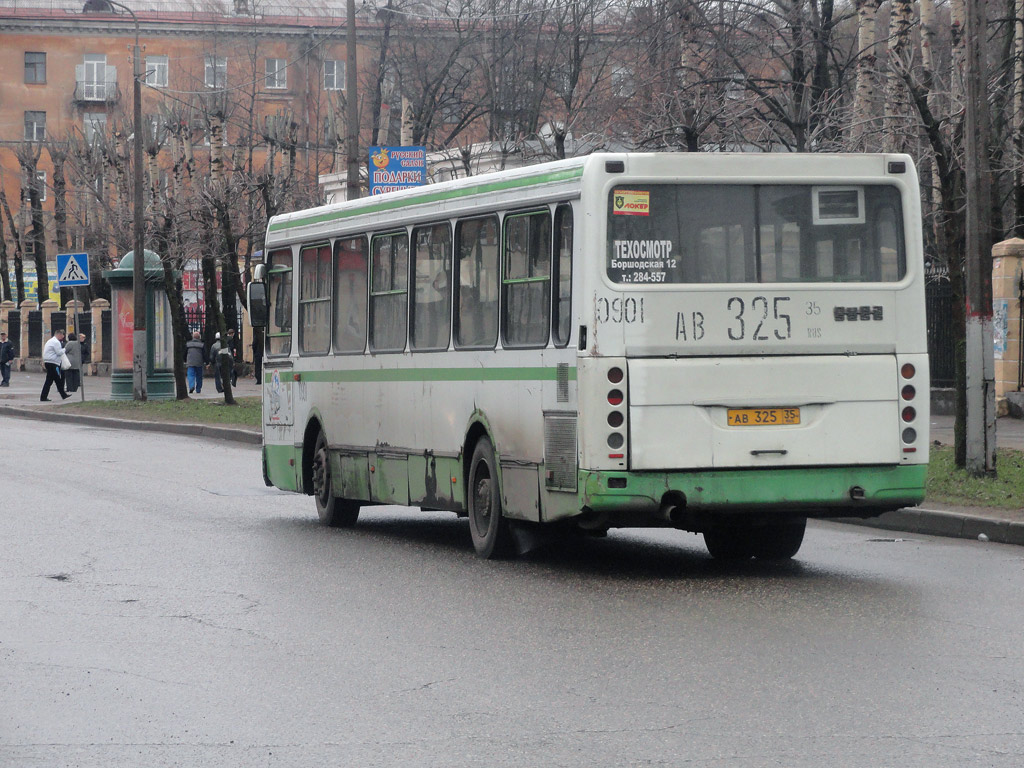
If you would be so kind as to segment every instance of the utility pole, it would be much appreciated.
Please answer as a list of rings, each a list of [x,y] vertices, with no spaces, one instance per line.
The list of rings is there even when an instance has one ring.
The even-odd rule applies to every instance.
[[[966,84],[966,106],[964,139],[966,208],[965,257],[966,287],[966,469],[975,476],[996,474],[995,449],[996,445],[992,283],[991,176],[988,159],[988,135],[989,129],[986,78],[981,48],[986,29],[985,2],[981,0],[966,0],[965,16]]]
[[[144,231],[143,174],[143,136],[141,87],[144,71],[139,42],[140,27],[138,19],[132,9],[114,0],[108,0],[109,4],[125,11],[132,17],[135,28],[135,41],[133,49],[133,123],[134,138],[133,149],[133,232],[134,236],[133,259],[133,400],[144,401],[148,399],[147,388],[147,351]]]
[[[355,0],[347,0],[346,77],[346,122],[347,126],[346,141],[347,167],[347,200],[353,200],[360,197],[360,182],[359,177],[360,161],[358,155],[359,134],[356,83],[356,33]]]

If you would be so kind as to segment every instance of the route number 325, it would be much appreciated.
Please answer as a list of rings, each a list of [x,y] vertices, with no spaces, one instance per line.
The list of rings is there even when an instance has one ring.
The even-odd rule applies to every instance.
[[[728,329],[729,339],[735,341],[749,340],[754,341],[765,341],[770,339],[769,332],[773,332],[776,339],[786,340],[791,338],[791,317],[786,311],[790,297],[784,296],[775,297],[770,301],[766,296],[755,296],[748,305],[741,297],[733,296],[728,299],[727,307],[734,317]]]

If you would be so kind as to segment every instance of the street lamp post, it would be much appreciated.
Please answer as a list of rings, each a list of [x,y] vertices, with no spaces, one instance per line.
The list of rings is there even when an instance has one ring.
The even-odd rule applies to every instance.
[[[109,4],[125,11],[132,17],[135,27],[135,42],[133,48],[133,173],[134,180],[133,209],[133,232],[134,236],[133,271],[133,400],[147,400],[146,362],[147,357],[146,311],[144,230],[143,221],[144,208],[143,197],[143,146],[141,102],[141,86],[144,73],[139,42],[140,27],[136,14],[127,6],[114,0],[106,0]]]

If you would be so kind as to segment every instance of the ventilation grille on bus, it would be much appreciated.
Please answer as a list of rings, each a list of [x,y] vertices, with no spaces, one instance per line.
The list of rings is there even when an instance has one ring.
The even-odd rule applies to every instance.
[[[577,419],[574,413],[545,412],[544,418],[545,460],[545,485],[547,489],[574,491],[577,489]]]
[[[569,363],[558,363],[556,367],[556,384],[557,388],[556,395],[556,401],[560,403],[569,401]]]

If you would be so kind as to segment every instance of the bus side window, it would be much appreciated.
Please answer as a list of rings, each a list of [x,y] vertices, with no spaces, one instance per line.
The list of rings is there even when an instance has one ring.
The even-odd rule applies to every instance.
[[[292,307],[292,255],[289,247],[270,252],[268,274],[269,324],[267,331],[267,355],[288,355],[291,349]]]
[[[455,343],[458,348],[493,348],[497,340],[498,275],[498,228],[496,216],[459,221],[456,229],[457,281]]]
[[[551,214],[546,210],[541,212],[507,216],[505,220],[502,330],[504,343],[513,347],[541,347],[547,345],[549,333],[551,252]]]
[[[331,250],[328,244],[303,247],[300,254],[300,295],[299,342],[300,354],[324,354],[329,351],[331,334],[330,312],[331,300]]]
[[[370,305],[370,350],[377,352],[401,352],[405,349],[408,310],[407,295],[408,273],[408,236],[405,232],[374,236],[372,243],[372,263]]]
[[[552,325],[553,338],[556,346],[563,347],[568,344],[571,330],[571,297],[573,242],[573,219],[571,206],[563,204],[558,206],[555,213],[555,235],[553,268],[554,272],[553,280],[557,288],[554,294]]]
[[[452,241],[450,227],[446,223],[415,228],[413,235],[415,250],[413,264],[413,308],[410,338],[411,348],[415,350],[438,350],[447,349],[450,335],[451,303],[451,255]]]
[[[366,340],[367,316],[367,272],[368,252],[367,237],[361,236],[337,241],[334,248],[335,275],[334,294],[334,347],[336,352],[363,352]]]

